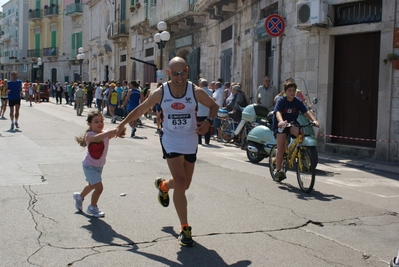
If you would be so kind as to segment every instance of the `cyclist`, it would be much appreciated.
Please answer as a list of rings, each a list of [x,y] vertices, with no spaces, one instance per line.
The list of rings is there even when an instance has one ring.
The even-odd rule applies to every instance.
[[[277,146],[276,159],[276,174],[275,176],[278,182],[280,182],[286,178],[285,172],[281,171],[281,167],[285,149],[285,145],[287,134],[297,137],[299,133],[299,129],[296,125],[285,129],[287,122],[292,122],[297,123],[297,119],[300,111],[311,121],[318,127],[319,125],[318,121],[316,121],[312,113],[307,110],[307,108],[303,102],[295,96],[297,87],[296,83],[287,80],[284,84],[284,90],[285,96],[280,98],[277,102],[274,109],[273,122],[273,130],[276,141]]]

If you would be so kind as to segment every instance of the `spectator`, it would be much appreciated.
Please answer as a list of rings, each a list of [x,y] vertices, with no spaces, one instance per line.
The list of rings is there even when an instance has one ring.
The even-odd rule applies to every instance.
[[[263,80],[263,85],[260,85],[257,90],[256,95],[256,102],[260,105],[266,107],[271,112],[274,108],[274,99],[278,92],[277,88],[273,85],[271,83],[271,79],[267,76],[265,76]]]

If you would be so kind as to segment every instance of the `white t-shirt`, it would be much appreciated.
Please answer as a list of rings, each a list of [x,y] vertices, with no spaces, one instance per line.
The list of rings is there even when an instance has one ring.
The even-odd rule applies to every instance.
[[[220,88],[216,90],[213,94],[213,98],[219,106],[219,108],[222,108],[223,107],[224,97],[224,93],[222,88]]]
[[[170,91],[168,82],[163,83],[163,96],[160,102],[160,105],[162,109],[163,117],[163,133],[161,139],[162,145],[167,153],[192,154],[196,153],[198,145],[198,136],[196,132],[197,125],[196,114],[196,110],[197,102],[194,93],[194,86],[191,82],[187,82],[186,91],[182,97],[178,98],[173,97]]]

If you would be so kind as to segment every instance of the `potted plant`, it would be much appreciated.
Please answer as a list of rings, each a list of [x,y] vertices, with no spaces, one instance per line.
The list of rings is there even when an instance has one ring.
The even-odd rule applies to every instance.
[[[132,13],[135,12],[135,8],[136,10],[135,6],[131,6],[130,9],[131,14]]]
[[[36,7],[35,11],[39,11],[38,7],[37,9]]]
[[[396,69],[399,69],[399,55],[398,55],[394,53],[389,53],[391,54],[388,54],[386,58],[383,60],[384,64],[387,64],[388,62],[392,62],[392,66]]]
[[[33,10],[31,9],[29,9],[29,12],[33,12]]]
[[[56,6],[53,2],[51,5],[52,8]]]
[[[46,5],[45,4],[44,9],[48,9],[49,7],[50,6]]]
[[[141,6],[141,3],[139,2],[136,3],[136,7],[138,10]]]

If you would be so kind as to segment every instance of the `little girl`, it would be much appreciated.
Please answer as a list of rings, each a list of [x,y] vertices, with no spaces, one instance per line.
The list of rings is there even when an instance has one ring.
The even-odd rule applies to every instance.
[[[74,139],[83,147],[88,147],[86,155],[82,162],[84,174],[88,183],[83,189],[81,193],[76,192],[72,195],[75,200],[75,206],[77,210],[82,211],[82,204],[85,197],[94,189],[91,199],[91,203],[86,210],[87,214],[97,217],[103,217],[104,213],[99,210],[97,203],[103,190],[102,178],[101,176],[104,165],[106,161],[106,157],[108,149],[109,139],[114,138],[118,131],[114,129],[103,131],[104,125],[104,119],[102,114],[98,111],[91,111],[88,115],[87,120],[89,127],[85,134]]]

